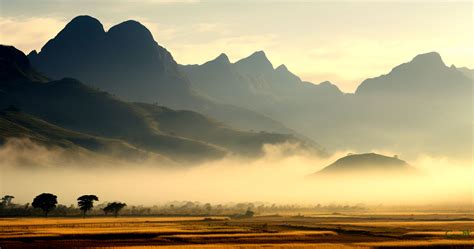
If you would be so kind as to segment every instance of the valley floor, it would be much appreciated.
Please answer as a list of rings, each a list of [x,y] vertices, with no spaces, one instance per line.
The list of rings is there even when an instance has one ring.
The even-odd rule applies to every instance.
[[[135,248],[140,249],[163,248],[237,248],[241,249],[250,248],[394,248],[402,247],[407,248],[423,247],[432,248],[474,248],[474,217],[473,213],[429,213],[339,214],[318,213],[293,216],[283,216],[275,215],[241,219],[229,219],[225,217],[121,217],[117,218],[107,217],[71,218],[8,218],[0,219],[0,248],[116,248]]]

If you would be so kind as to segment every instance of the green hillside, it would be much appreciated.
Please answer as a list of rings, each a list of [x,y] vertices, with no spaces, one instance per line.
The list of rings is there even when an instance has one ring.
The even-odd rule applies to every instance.
[[[158,131],[175,136],[180,136],[205,142],[223,147],[235,153],[250,156],[256,156],[261,154],[261,149],[264,144],[272,144],[288,142],[299,143],[304,146],[308,146],[306,143],[290,135],[261,132],[257,133],[240,131],[227,126],[201,114],[191,111],[184,110],[176,111],[165,107],[161,107],[137,102],[136,106],[141,109],[152,123],[157,126]]]
[[[0,144],[4,144],[8,138],[24,138],[36,143],[46,146],[50,148],[57,147],[94,153],[112,157],[118,159],[125,159],[128,161],[138,161],[153,157],[168,163],[172,162],[168,158],[139,149],[125,142],[119,140],[93,136],[65,129],[49,123],[33,116],[21,112],[13,107],[0,111]]]

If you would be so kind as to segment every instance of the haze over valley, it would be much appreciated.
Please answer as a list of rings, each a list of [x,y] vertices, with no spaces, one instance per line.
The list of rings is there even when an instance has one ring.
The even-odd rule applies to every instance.
[[[140,1],[0,0],[0,248],[227,248],[335,248],[472,248],[474,224],[473,110],[474,84],[472,2],[396,2],[270,1],[144,0]]]
[[[1,108],[0,121],[3,147],[4,189],[15,192],[26,185],[17,184],[20,170],[32,170],[40,172],[31,177],[24,177],[25,181],[43,182],[36,177],[50,171],[54,177],[41,177],[51,184],[63,184],[50,179],[69,179],[64,174],[87,179],[99,171],[115,168],[126,175],[158,170],[155,180],[142,181],[144,176],[134,176],[139,182],[131,184],[145,192],[145,188],[156,189],[155,199],[192,198],[190,181],[181,179],[180,174],[189,174],[204,188],[223,187],[232,182],[229,190],[216,195],[207,194],[198,198],[205,202],[205,195],[214,201],[252,198],[256,200],[306,202],[317,196],[320,201],[336,201],[332,194],[316,194],[321,187],[306,176],[351,153],[377,152],[363,161],[363,166],[370,166],[368,171],[349,165],[349,175],[384,179],[384,163],[377,158],[402,158],[408,161],[413,170],[400,176],[407,191],[401,198],[407,201],[420,194],[413,191],[413,184],[419,184],[422,177],[426,182],[420,192],[435,187],[431,179],[441,172],[457,175],[469,171],[472,164],[472,75],[468,69],[445,65],[440,55],[435,52],[417,55],[382,75],[364,80],[354,93],[344,93],[334,84],[328,81],[317,83],[303,81],[284,65],[274,67],[263,50],[232,63],[224,53],[201,65],[180,65],[166,49],[158,44],[145,26],[135,21],[125,21],[105,31],[99,20],[89,16],[77,16],[39,50],[26,55],[12,46],[1,46]],[[441,185],[444,191],[455,191],[456,201],[469,203],[469,183],[458,176],[458,180]],[[245,186],[256,187],[264,175],[267,179],[261,192],[248,193]],[[277,183],[285,176],[293,176],[284,187],[291,195],[285,196]],[[120,177],[111,173],[101,177],[99,185],[108,181],[119,182]],[[371,202],[368,198],[345,198],[344,201]],[[234,197],[228,193],[237,186],[241,194]],[[396,203],[394,196],[386,195],[383,199],[390,203]],[[170,187],[179,194],[165,197]],[[153,203],[154,198],[144,196],[142,202]],[[433,196],[422,201],[425,205],[431,199],[444,200]],[[132,201],[140,202],[135,193]],[[174,186],[166,185],[171,178]],[[406,192],[397,189],[398,196]],[[362,193],[369,190],[361,185]]]

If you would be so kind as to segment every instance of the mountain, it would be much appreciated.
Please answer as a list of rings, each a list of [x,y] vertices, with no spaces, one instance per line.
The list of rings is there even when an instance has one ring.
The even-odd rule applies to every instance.
[[[358,174],[376,173],[391,174],[397,172],[413,172],[414,168],[413,168],[408,164],[404,161],[397,158],[396,156],[392,157],[388,157],[383,155],[372,153],[368,153],[364,154],[350,154],[346,156],[339,159],[333,163],[319,171],[311,176],[324,175]]]
[[[88,83],[94,86],[134,101],[158,102],[174,106],[179,105],[183,101],[191,101],[191,95],[186,80],[180,76],[176,69],[176,63],[169,52],[154,41],[151,33],[140,23],[133,21],[127,21],[114,26],[106,33],[100,21],[88,16],[78,16],[66,25],[64,29],[59,32],[57,36],[46,43],[37,55],[34,50],[29,56],[32,65],[41,72],[55,79],[67,77],[75,78]]]
[[[0,82],[0,109],[13,105],[21,110],[53,125],[69,130],[92,136],[119,140],[139,149],[162,155],[177,161],[184,162],[206,160],[220,158],[230,153],[246,156],[254,156],[262,154],[262,144],[292,142],[305,143],[290,135],[247,132],[236,130],[203,115],[190,111],[177,111],[167,108],[149,104],[125,102],[109,94],[89,87],[76,80],[68,78],[50,81],[33,69],[24,54],[12,47],[0,46],[1,75]],[[11,54],[17,55],[12,59]]]
[[[78,16],[72,20],[52,39],[45,44],[39,53],[32,51],[28,56],[34,68],[51,78],[59,80],[65,77],[75,78],[92,86],[116,95],[125,100],[150,103],[156,103],[176,109],[185,109],[197,111],[229,124],[243,130],[260,130],[287,133],[293,133],[290,129],[266,116],[241,107],[219,103],[195,92],[190,87],[189,80],[180,71],[170,52],[156,42],[148,29],[138,22],[130,20],[116,25],[105,31],[102,24],[95,18],[88,16]]]
[[[467,77],[471,79],[474,79],[474,69],[470,69],[466,67],[463,67],[457,68],[453,65],[452,64],[451,68],[455,68],[461,72]]]
[[[274,68],[264,51],[258,51],[234,63],[224,54],[202,65],[178,65],[166,49],[157,44],[148,30],[137,22],[129,21],[116,25],[106,32],[98,20],[85,16],[80,16],[71,21],[58,35],[44,46],[39,53],[33,52],[28,55],[34,66],[46,75],[50,75],[57,79],[71,76],[131,101],[155,103],[177,109],[187,109],[199,112],[242,130],[268,131],[296,134],[300,138],[319,142],[329,150],[346,150],[367,151],[375,149],[395,151],[407,158],[413,157],[421,152],[429,155],[471,158],[473,119],[472,101],[473,95],[472,80],[464,69],[447,67],[438,53],[432,52],[418,55],[408,62],[396,66],[386,74],[364,80],[354,93],[343,93],[333,84],[328,81],[316,84],[302,80],[284,65]]]
[[[194,90],[219,102],[241,107],[261,113],[282,123],[297,133],[327,146],[319,140],[325,136],[330,136],[333,142],[338,132],[323,130],[318,127],[328,122],[338,122],[336,115],[344,99],[344,94],[334,85],[329,82],[324,82],[318,85],[303,81],[289,70],[285,65],[281,65],[275,69],[263,51],[258,51],[234,63],[230,62],[225,54],[222,54],[215,59],[200,65],[182,65],[181,69],[188,77]],[[329,149],[333,149],[337,146],[333,146]]]
[[[136,103],[137,106],[148,113],[150,119],[151,118],[159,124],[159,129],[168,134],[178,134],[181,136],[199,141],[204,141],[208,143],[220,146],[229,150],[237,154],[251,156],[257,156],[261,155],[261,149],[264,144],[275,144],[287,142],[292,143],[299,143],[303,149],[312,150],[316,153],[322,155],[317,149],[317,145],[311,144],[301,140],[294,136],[284,134],[261,132],[256,133],[241,131],[230,128],[223,124],[219,123],[212,119],[195,112],[183,110],[179,111],[174,111],[164,107],[157,107],[150,104]]]
[[[85,156],[94,156],[96,157],[105,156],[111,159],[117,159],[134,162],[146,160],[153,158],[153,160],[168,164],[172,164],[171,160],[158,154],[141,150],[121,140],[99,137],[68,130],[52,124],[28,114],[22,112],[14,107],[11,107],[0,111],[0,144],[5,144],[7,140],[12,138],[27,139],[35,143],[51,148],[61,148],[65,150],[75,152],[71,158],[75,158],[79,155],[84,154],[83,160]]]
[[[281,111],[281,115],[288,114],[285,110],[279,110],[279,108],[274,108],[274,104],[281,104],[285,105],[292,104],[296,105],[304,100],[309,101],[316,101],[321,98],[337,98],[342,96],[342,92],[335,86],[328,82],[318,85],[302,81],[295,75],[288,70],[284,64],[274,69],[271,62],[268,59],[263,51],[257,51],[249,56],[234,63],[230,62],[225,54],[221,54],[217,58],[202,65],[185,65],[181,67],[191,81],[193,89],[212,98],[222,102],[247,108],[268,114],[272,117],[279,115],[271,115],[275,112]]]
[[[350,149],[364,151],[378,149],[396,151],[407,157],[413,157],[421,152],[437,156],[450,156],[470,158],[471,152],[472,124],[472,80],[468,78],[456,68],[447,67],[438,53],[432,52],[415,56],[412,60],[395,67],[385,75],[364,80],[353,94],[343,93],[329,81],[316,84],[303,81],[284,65],[280,65],[275,70],[263,50],[259,51],[232,64],[224,53],[215,59],[200,65],[186,65],[180,67],[187,75],[194,89],[219,101],[253,110],[264,114],[282,123],[299,133],[323,144],[330,150]]]
[[[411,61],[395,67],[388,74],[366,80],[361,83],[354,94],[351,104],[358,109],[357,118],[364,121],[354,125],[353,131],[365,136],[365,141],[372,141],[370,146],[360,147],[365,150],[376,148],[382,148],[394,151],[404,151],[405,155],[413,154],[421,151],[428,154],[438,156],[446,156],[469,159],[471,154],[473,121],[472,117],[472,80],[454,68],[447,67],[438,53],[431,52],[415,56]],[[350,140],[355,139],[351,143],[360,143],[361,137],[353,136]]]
[[[440,55],[435,52],[428,53],[415,56],[410,62],[404,63],[392,69],[389,74],[363,81],[358,87],[355,93],[358,95],[366,95],[407,93],[408,91],[413,94],[431,94],[441,92],[444,94],[451,93],[457,94],[470,84],[459,70],[448,67],[444,64]],[[446,86],[449,82],[449,87]]]

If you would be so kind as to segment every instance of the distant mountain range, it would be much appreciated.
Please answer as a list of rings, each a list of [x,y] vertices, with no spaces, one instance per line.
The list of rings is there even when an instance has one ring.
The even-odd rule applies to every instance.
[[[274,69],[264,52],[260,51],[232,64],[225,54],[201,65],[188,65],[180,67],[188,76],[194,89],[220,102],[239,106],[262,113],[315,140],[331,150],[348,149],[359,151],[369,151],[375,149],[389,150],[409,156],[414,156],[421,153],[469,158],[471,154],[473,121],[472,116],[473,81],[468,76],[469,70],[446,66],[438,53],[433,52],[419,55],[409,62],[399,65],[387,74],[363,81],[353,94],[343,93],[336,86],[329,82],[315,84],[303,81],[282,65]]]
[[[470,69],[466,67],[463,67],[457,68],[453,65],[452,64],[451,68],[454,68],[458,70],[463,73],[463,74],[469,78],[474,79],[474,69]]]
[[[291,119],[291,110],[289,104],[294,108],[299,108],[310,100],[314,104],[332,99],[339,99],[343,94],[337,87],[329,82],[324,82],[318,85],[302,81],[295,75],[288,70],[285,65],[280,65],[275,70],[263,51],[258,51],[246,58],[240,60],[235,63],[231,63],[226,55],[222,54],[215,59],[201,65],[193,65],[181,66],[181,68],[188,76],[194,89],[199,92],[203,93],[220,102],[226,103],[251,109],[277,117],[286,116],[286,119]]]
[[[295,139],[311,145],[316,141],[331,151],[338,150],[369,151],[375,149],[395,152],[409,158],[421,154],[472,159],[473,113],[472,107],[473,89],[472,70],[466,68],[446,67],[439,54],[432,52],[415,56],[412,60],[395,67],[387,74],[365,80],[360,84],[355,93],[344,93],[328,81],[317,84],[301,80],[284,65],[274,67],[262,50],[232,64],[224,53],[201,65],[179,65],[168,51],[157,43],[149,31],[137,21],[126,21],[105,31],[98,19],[87,16],[75,17],[56,37],[46,43],[40,52],[33,51],[27,56],[35,70],[22,68],[20,73],[11,71],[6,77],[27,77],[27,86],[8,86],[9,92],[0,92],[4,106],[11,103],[30,114],[64,128],[93,135],[122,139],[132,145],[149,150],[156,149],[165,156],[172,157],[185,147],[192,151],[207,151],[210,157],[230,151],[250,153],[244,147],[221,134],[215,137],[197,131],[191,132],[194,122],[201,122],[191,118],[199,116],[201,120],[218,120],[226,124],[210,121],[205,127],[225,127],[225,131],[235,136],[252,137],[256,147],[261,145],[263,140],[278,141]],[[187,122],[167,126],[170,130],[165,131],[158,118],[177,118],[172,115],[155,115],[166,111],[190,117],[177,119]],[[156,103],[162,106],[199,112],[211,118],[191,112],[156,107]],[[252,130],[292,134],[281,135],[251,132]],[[75,121],[77,117],[96,121],[88,123]],[[182,136],[172,136],[178,126]],[[144,103],[140,104],[126,102],[119,99]],[[187,146],[172,146],[184,142]],[[26,103],[17,103],[19,98]],[[83,105],[87,98],[88,106]]]
[[[356,174],[362,174],[366,175],[371,173],[376,174],[383,174],[388,175],[396,173],[415,173],[415,169],[406,162],[395,157],[390,157],[374,153],[368,153],[364,154],[350,154],[341,158],[310,176],[339,176],[346,175],[353,176]]]
[[[99,91],[70,78],[53,81],[35,71],[24,54],[13,47],[0,46],[0,109],[5,109],[0,116],[2,123],[0,133],[3,142],[9,137],[27,137],[37,142],[64,146],[71,145],[95,152],[103,151],[107,155],[111,150],[125,157],[132,154],[141,156],[147,153],[152,153],[177,162],[197,162],[203,160],[216,159],[231,154],[253,157],[261,154],[263,144],[289,143],[299,143],[310,148],[314,147],[291,135],[262,132],[257,133],[237,130],[193,111],[176,111],[168,108],[150,104],[125,102],[105,92]]]

